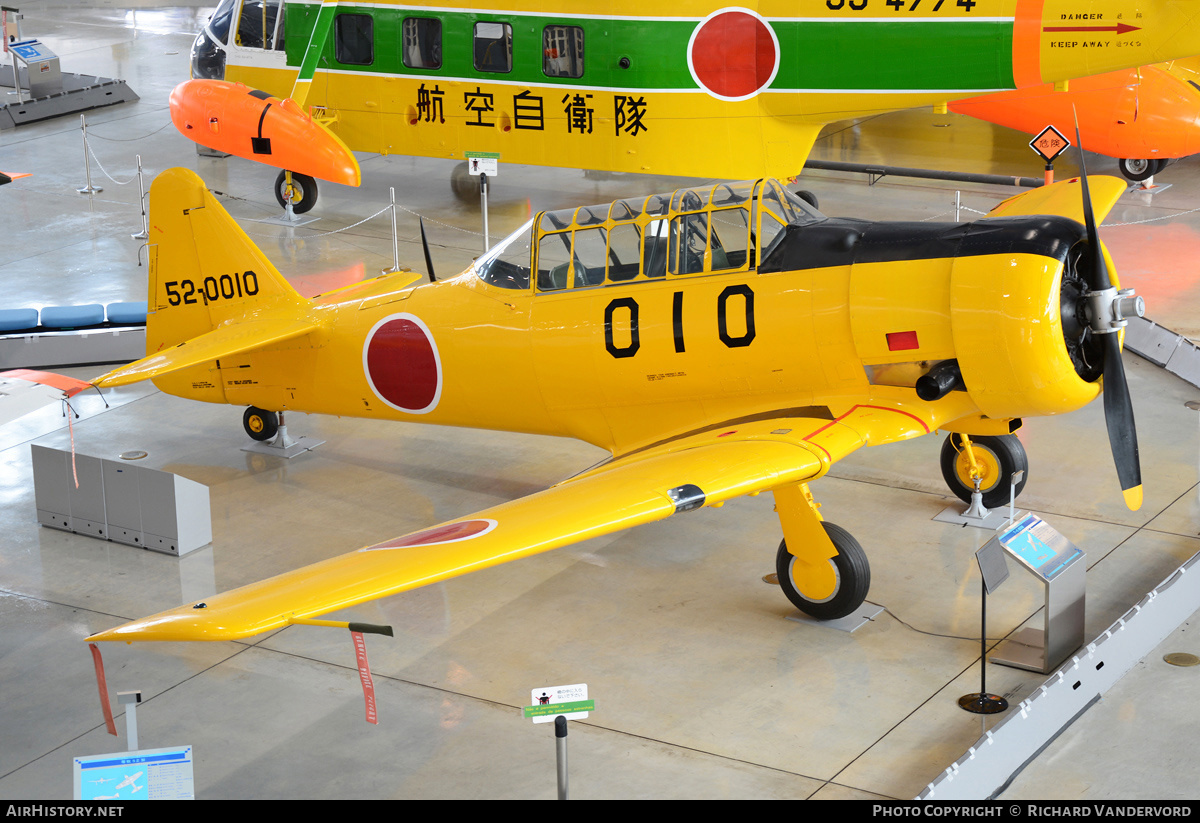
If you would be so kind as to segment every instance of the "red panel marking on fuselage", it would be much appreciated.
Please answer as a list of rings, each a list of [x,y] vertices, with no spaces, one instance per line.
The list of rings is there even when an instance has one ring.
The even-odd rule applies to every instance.
[[[364,551],[405,548],[442,544],[463,541],[486,534],[496,527],[496,521],[487,519],[476,519],[445,524],[410,535],[367,547]]]
[[[702,22],[693,34],[689,49],[689,63],[695,80],[710,93],[721,98],[737,100],[751,97],[766,87],[773,79],[779,65],[779,51],[777,41],[767,23],[756,15],[744,10],[733,9],[717,13]]]
[[[916,331],[905,331],[901,332],[887,333],[886,337],[889,350],[893,351],[914,350],[919,348],[917,333]]]
[[[364,371],[375,394],[393,407],[411,413],[424,413],[432,410],[440,399],[441,385],[440,360],[431,334],[425,324],[411,314],[397,314],[380,321],[371,331],[364,346]]]

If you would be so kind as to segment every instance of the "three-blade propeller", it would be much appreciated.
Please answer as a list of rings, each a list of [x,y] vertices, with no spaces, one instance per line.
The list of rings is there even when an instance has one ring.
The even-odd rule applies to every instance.
[[[1132,290],[1117,291],[1112,285],[1100,243],[1077,123],[1076,138],[1080,153],[1083,208],[1089,250],[1086,275],[1091,291],[1083,296],[1087,303],[1089,328],[1092,333],[1101,335],[1103,342],[1103,403],[1111,450],[1126,504],[1132,510],[1139,509],[1142,501],[1142,487],[1136,430],[1132,405],[1122,359],[1119,329],[1125,325],[1124,312],[1129,311],[1140,316],[1143,312],[1141,297],[1134,297]]]

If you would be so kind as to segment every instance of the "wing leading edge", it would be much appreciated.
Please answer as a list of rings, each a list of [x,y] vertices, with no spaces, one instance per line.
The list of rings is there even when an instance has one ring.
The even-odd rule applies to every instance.
[[[358,604],[710,505],[823,476],[835,460],[867,443],[926,434],[928,426],[909,412],[863,405],[839,417],[777,417],[727,425],[684,437],[607,463],[539,493],[427,529],[355,551],[96,634],[89,641],[164,641],[229,640],[247,637]]]

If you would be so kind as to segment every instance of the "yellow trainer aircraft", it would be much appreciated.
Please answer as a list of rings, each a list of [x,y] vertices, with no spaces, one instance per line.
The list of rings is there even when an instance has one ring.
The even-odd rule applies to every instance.
[[[823,521],[807,485],[852,451],[945,430],[942,470],[952,489],[966,501],[978,484],[988,506],[1007,501],[1011,473],[1027,465],[1014,431],[1024,416],[1063,413],[1085,406],[1103,390],[1113,454],[1128,504],[1140,506],[1141,488],[1133,416],[1121,360],[1120,330],[1141,299],[1118,289],[1094,225],[1126,188],[1120,180],[1103,178],[1080,178],[1015,196],[973,224],[883,223],[826,217],[773,180],[720,184],[539,214],[456,277],[427,283],[412,273],[389,274],[306,300],[297,294],[190,170],[169,169],[151,187],[148,356],[94,381],[100,387],[151,379],[165,392],[211,403],[247,404],[247,430],[258,435],[282,409],[574,437],[610,450],[611,459],[545,491],[99,633],[89,640],[215,640],[245,637],[497,564],[747,495],[773,492],[784,536],[776,557],[781,585],[795,606],[822,620],[850,615],[867,596],[870,574],[865,552],[845,530]]]
[[[1200,4],[1191,0],[944,0],[748,0],[740,7],[707,0],[682,0],[657,11],[636,0],[567,3],[560,0],[492,0],[470,4],[437,0],[415,5],[392,0],[364,3],[311,0],[223,0],[193,46],[192,80],[172,95],[172,114],[183,133],[203,144],[308,175],[277,181],[277,197],[304,212],[317,195],[311,175],[356,185],[358,170],[349,151],[454,158],[487,153],[508,163],[730,179],[797,176],[823,125],[843,119],[1049,83],[1200,54]],[[263,130],[290,117],[279,98],[294,98],[292,121],[326,143],[345,146],[350,163],[310,169]],[[247,86],[238,93],[214,83],[218,79]]]

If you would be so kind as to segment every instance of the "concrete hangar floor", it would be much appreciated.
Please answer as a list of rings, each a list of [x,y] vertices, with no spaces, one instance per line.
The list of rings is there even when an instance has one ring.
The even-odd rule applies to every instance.
[[[973,555],[985,533],[931,520],[953,502],[937,471],[939,439],[857,452],[815,486],[827,517],[851,530],[866,548],[874,570],[870,599],[888,610],[852,635],[789,620],[791,605],[762,577],[771,572],[780,530],[768,494],[600,539],[363,606],[356,619],[396,626],[396,639],[368,638],[381,724],[368,726],[350,642],[343,632],[295,627],[246,642],[106,647],[109,690],[141,689],[140,746],[193,745],[198,798],[553,798],[556,790],[552,729],[520,717],[532,687],[586,682],[598,709],[570,726],[570,779],[573,798],[912,798],[1000,719],[964,713],[955,700],[979,689],[979,577]],[[541,489],[597,461],[595,448],[565,440],[292,414],[290,431],[326,440],[317,450],[290,460],[242,452],[241,409],[192,403],[139,386],[80,397],[72,435],[78,452],[104,457],[143,448],[148,463],[205,484],[211,493],[214,544],[180,559],[37,526],[29,444],[69,447],[71,435],[58,409],[46,409],[0,432],[0,797],[59,801],[71,797],[71,757],[123,750],[125,740],[105,734],[85,637],[98,630]],[[408,209],[427,216],[439,269],[458,272],[481,248],[479,205],[454,199],[448,184],[453,162],[364,155],[361,190],[324,185],[312,225],[290,229],[252,221],[279,215],[269,188],[276,172],[235,159],[204,159],[169,125],[167,94],[188,72],[188,46],[211,8],[49,0],[26,11],[25,27],[61,56],[64,70],[123,78],[142,99],[87,115],[98,195],[80,196],[84,173],[78,118],[68,117],[0,133],[0,169],[34,173],[0,190],[0,274],[5,304],[16,307],[143,299],[146,269],[139,265],[137,155],[150,176],[176,164],[197,170],[251,235],[304,293],[374,274],[391,264],[390,226],[384,216],[335,234],[387,205],[389,185]],[[1060,419],[1030,419],[1021,433],[1033,467],[1021,503],[1049,519],[1088,555],[1087,638],[1095,637],[1198,549],[1197,413],[1185,407],[1200,391],[1131,354],[1125,356],[1139,423],[1147,502],[1137,514],[1121,506],[1099,404]],[[1019,774],[1000,799],[1165,799],[1200,795],[1193,746],[1200,722],[1193,700],[1199,669],[1167,666],[1167,651],[1200,652],[1189,619]],[[1101,228],[1124,278],[1146,297],[1150,318],[1195,337],[1200,162],[1175,162],[1158,177],[1170,190],[1124,197]],[[1041,171],[1023,136],[957,118],[906,113],[830,130],[817,156],[1037,176]],[[808,172],[803,177],[829,214],[950,221],[955,189],[967,207],[983,213],[1012,189]],[[534,211],[674,188],[688,181],[633,177],[598,179],[576,171],[505,167],[491,193],[491,231],[502,236]],[[1016,574],[989,602],[989,636],[998,639],[1040,621],[1041,589]],[[1016,704],[1045,681],[1041,675],[990,664],[987,687]],[[421,268],[415,216],[401,212],[401,258]],[[1115,161],[1093,156],[1093,170],[1115,173]]]

